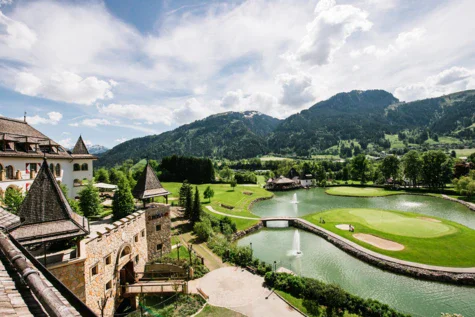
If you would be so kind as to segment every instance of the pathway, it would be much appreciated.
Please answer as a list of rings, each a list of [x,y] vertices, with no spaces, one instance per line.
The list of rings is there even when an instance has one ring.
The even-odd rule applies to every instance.
[[[301,317],[302,315],[290,306],[270,290],[263,286],[264,279],[245,270],[237,267],[226,267],[210,272],[198,281],[198,286],[205,294],[209,296],[209,304],[215,306],[224,307],[238,312],[250,317],[258,316],[269,317],[273,316],[292,317]]]
[[[222,212],[217,211],[211,206],[206,206],[207,209],[211,212],[219,215],[226,216],[233,218],[245,219],[250,220],[256,220],[256,221],[260,219],[261,218],[251,217],[239,216],[227,214]]]

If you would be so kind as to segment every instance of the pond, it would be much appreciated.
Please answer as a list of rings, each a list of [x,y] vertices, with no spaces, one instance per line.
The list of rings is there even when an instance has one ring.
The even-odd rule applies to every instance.
[[[300,275],[315,278],[328,283],[336,283],[349,292],[364,298],[372,298],[388,304],[401,311],[417,316],[438,316],[443,312],[460,313],[466,317],[475,315],[475,288],[458,286],[420,280],[383,271],[353,257],[318,236],[299,230],[301,255],[297,256],[293,252],[296,228],[265,229],[239,240],[238,245],[249,245],[251,241],[255,257],[270,263],[277,261],[277,265],[290,269]],[[251,211],[260,216],[302,216],[307,214],[334,208],[379,208],[414,212],[449,219],[475,229],[475,213],[462,205],[438,198],[407,195],[403,195],[375,198],[356,198],[331,196],[324,194],[323,188],[296,192],[299,204],[290,203],[294,192],[277,193],[275,199],[256,203]]]

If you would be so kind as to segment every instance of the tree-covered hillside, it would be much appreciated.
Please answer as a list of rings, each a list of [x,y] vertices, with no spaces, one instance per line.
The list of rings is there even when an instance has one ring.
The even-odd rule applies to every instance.
[[[255,111],[246,111],[244,112],[230,112],[213,115],[207,118],[184,125],[172,131],[130,140],[118,145],[104,154],[98,162],[97,166],[113,166],[122,162],[127,159],[139,160],[145,157],[158,160],[166,156],[175,155],[180,155],[204,157],[225,157],[233,159],[253,157],[269,151],[267,144],[267,136],[278,126],[279,120]]]
[[[455,143],[472,143],[475,136],[475,91],[465,91],[445,96],[406,103],[401,102],[388,92],[381,90],[367,90],[338,94],[282,121],[254,111],[221,113],[180,127],[172,131],[127,141],[106,152],[98,162],[98,166],[112,166],[128,159],[138,160],[145,157],[157,160],[174,154],[192,156],[235,159],[248,158],[270,153],[304,156],[329,152],[346,153],[343,157],[349,157],[352,151],[356,155],[362,151],[387,150],[392,146],[392,141],[388,140],[388,135],[399,135],[400,147],[406,148],[437,141],[440,136],[442,140],[451,140]],[[354,149],[349,147],[354,144]]]

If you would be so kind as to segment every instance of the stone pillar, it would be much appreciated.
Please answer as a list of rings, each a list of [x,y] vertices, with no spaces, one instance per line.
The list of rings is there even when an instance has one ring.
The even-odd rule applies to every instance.
[[[35,179],[36,175],[36,171],[32,170],[31,172],[30,170],[30,179]]]
[[[6,179],[6,171],[4,170],[3,169],[0,173],[0,181],[5,181]]]
[[[22,179],[21,171],[19,170],[16,171],[16,175],[15,179],[20,180]]]

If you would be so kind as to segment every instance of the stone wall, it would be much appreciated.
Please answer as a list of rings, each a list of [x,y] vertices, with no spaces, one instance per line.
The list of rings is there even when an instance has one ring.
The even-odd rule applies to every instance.
[[[161,204],[157,204],[150,204],[148,209],[146,209],[146,226],[148,246],[147,245],[148,253],[148,257],[149,261],[168,253],[171,251],[171,220],[170,205]],[[157,248],[159,244],[163,245],[161,249]]]
[[[58,265],[48,266],[48,270],[68,288],[81,300],[85,303],[85,285],[84,264],[85,258],[81,258],[76,260],[72,260],[66,263],[62,263]]]

